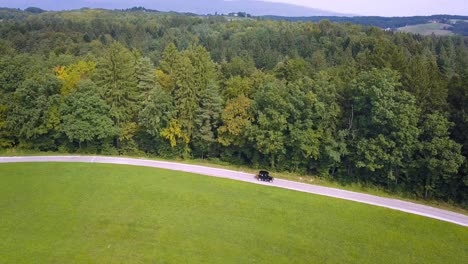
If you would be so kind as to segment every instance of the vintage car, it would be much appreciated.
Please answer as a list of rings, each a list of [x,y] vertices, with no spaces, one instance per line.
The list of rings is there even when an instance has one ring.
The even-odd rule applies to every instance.
[[[255,176],[257,180],[270,182],[274,182],[273,181],[274,178],[270,176],[268,171],[260,170],[262,171],[258,171],[260,172]]]

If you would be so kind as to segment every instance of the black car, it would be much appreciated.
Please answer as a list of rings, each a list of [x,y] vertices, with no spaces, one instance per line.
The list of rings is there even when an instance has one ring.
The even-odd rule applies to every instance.
[[[270,176],[268,171],[267,171],[261,170],[263,171],[258,171],[260,172],[256,175],[256,179],[262,181],[273,182],[273,180],[274,178]]]

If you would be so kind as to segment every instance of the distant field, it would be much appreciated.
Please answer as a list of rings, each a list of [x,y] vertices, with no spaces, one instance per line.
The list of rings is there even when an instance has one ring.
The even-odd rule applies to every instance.
[[[430,35],[432,34],[444,36],[454,35],[454,33],[450,31],[445,29],[450,27],[452,26],[448,24],[436,23],[429,23],[427,24],[422,24],[403,27],[402,27],[397,30],[404,32],[416,34],[426,35]]]
[[[456,19],[450,19],[449,22],[450,23],[454,24],[458,22],[468,22],[468,20]]]
[[[150,168],[101,164],[23,163],[19,164],[0,164],[0,263],[464,263],[468,257],[468,228],[431,219],[373,206],[286,190],[215,178]]]

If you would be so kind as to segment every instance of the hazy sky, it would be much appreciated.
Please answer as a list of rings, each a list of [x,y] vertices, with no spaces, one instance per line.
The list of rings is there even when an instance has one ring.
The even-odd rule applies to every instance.
[[[343,13],[362,15],[397,16],[405,16],[424,15],[441,14],[468,15],[468,0],[265,0],[263,1],[278,2],[282,2],[301,5]]]

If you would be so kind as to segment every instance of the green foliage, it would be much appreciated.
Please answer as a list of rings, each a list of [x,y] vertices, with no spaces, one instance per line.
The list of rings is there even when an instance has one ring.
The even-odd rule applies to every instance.
[[[114,11],[86,9],[64,12],[35,13],[7,9],[0,12],[0,148],[16,147],[49,150],[64,149],[75,151],[84,143],[85,151],[115,154],[148,153],[170,157],[218,158],[265,168],[271,167],[308,174],[316,174],[349,183],[374,184],[391,191],[411,193],[421,197],[442,199],[466,205],[468,201],[468,108],[467,103],[468,71],[468,43],[464,37],[417,36],[404,33],[386,32],[373,27],[332,23],[326,20],[317,23],[279,22],[252,19],[227,22],[223,17],[207,18],[152,12]]]
[[[279,82],[272,82],[266,84],[258,89],[254,95],[254,103],[252,109],[255,114],[254,121],[249,136],[249,140],[255,147],[255,148],[259,153],[269,157],[270,166],[275,167],[276,164],[285,153],[285,144],[287,133],[288,124],[287,120],[289,116],[288,110],[289,106],[287,101],[287,91],[285,85]]]
[[[419,56],[415,56],[409,63],[408,69],[404,76],[403,81],[404,88],[415,96],[419,105],[425,110],[429,111],[432,110],[442,110],[446,106],[447,94],[447,84],[443,82],[442,75],[439,71],[438,66],[433,56],[427,55],[428,56],[421,55]]]
[[[217,141],[217,129],[219,125],[220,117],[222,109],[222,99],[219,93],[218,87],[214,83],[210,83],[201,91],[200,95],[199,108],[196,113],[195,122],[195,130],[198,132],[193,135],[193,144],[195,150],[201,152],[202,158],[213,149]]]
[[[396,90],[398,77],[395,72],[386,69],[382,70],[375,69],[368,72],[362,72],[351,85],[354,95],[352,109],[354,118],[351,130],[352,138],[352,146],[355,150],[353,158],[356,167],[365,169],[373,172],[375,181],[389,180],[397,183],[401,176],[400,173],[405,170],[417,144],[417,140],[420,132],[417,126],[419,119],[420,110],[416,106],[415,98],[407,92]]]
[[[249,78],[238,76],[234,76],[236,77],[232,77],[226,81],[224,91],[224,98],[228,99],[232,99],[241,95],[247,97],[251,96],[253,88],[252,80]]]
[[[156,76],[154,70],[154,66],[149,58],[144,57],[138,60],[135,67],[136,72],[137,84],[137,88],[139,96],[139,102],[144,101],[148,95],[149,92],[155,88],[156,84]]]
[[[111,108],[110,113],[117,126],[122,127],[125,123],[130,122],[133,118],[135,110],[137,98],[137,80],[135,72],[135,59],[130,51],[121,44],[117,42],[114,42],[106,49],[106,53],[97,64],[97,70],[95,78],[102,96],[110,107]]]
[[[235,76],[239,76],[244,77],[249,76],[256,70],[255,65],[252,57],[248,56],[237,56],[232,59],[230,63],[223,63],[222,65],[222,69],[223,75],[227,78]]]
[[[151,90],[143,104],[143,108],[139,115],[139,123],[146,131],[148,133],[154,137],[158,137],[161,133],[162,129],[168,126],[170,121],[174,118],[176,113],[174,105],[173,100],[169,94],[165,91],[158,87],[156,87]]]
[[[118,42],[114,42],[107,47],[104,56],[98,61],[95,79],[102,97],[106,100],[106,102],[110,107],[109,113],[111,118],[118,130],[116,141],[116,146],[129,149],[132,151],[134,150],[134,143],[133,138],[136,132],[136,122],[138,106],[138,82],[137,75],[135,71],[136,65],[136,58],[128,49]]]
[[[160,63],[160,68],[165,72],[171,75],[173,74],[173,73],[176,68],[176,64],[179,56],[179,53],[176,47],[173,43],[170,43],[166,48],[163,53],[162,55],[162,59]]]
[[[66,97],[60,108],[60,112],[62,121],[59,129],[64,133],[71,142],[78,142],[80,147],[83,142],[89,142],[95,140],[100,140],[111,137],[115,135],[113,123],[109,116],[109,109],[104,100],[100,98],[97,87],[92,81],[87,80],[78,82],[76,90],[72,91],[70,95]]]
[[[431,195],[437,196],[441,196],[446,193],[453,195],[461,188],[462,189],[467,185],[456,175],[465,158],[461,154],[461,146],[449,138],[449,129],[452,124],[444,117],[440,113],[428,114],[422,124],[422,128],[421,141],[418,146],[417,159],[417,169],[415,173],[421,175],[419,179],[424,179],[422,185],[424,188],[424,197],[427,198]]]
[[[50,140],[59,127],[60,123],[59,109],[60,99],[60,86],[58,82],[54,77],[50,76],[37,76],[24,80],[14,94],[13,103],[12,107],[7,118],[8,127],[21,139],[34,141],[39,139],[44,140],[43,136]]]
[[[223,124],[218,130],[219,134],[219,138],[218,139],[220,143],[226,146],[233,144],[239,146],[243,146],[245,143],[245,139],[246,133],[250,128],[253,117],[250,112],[250,108],[252,104],[252,100],[242,95],[226,102],[226,105],[221,115],[221,119]]]
[[[13,57],[7,56],[0,56],[0,89],[3,94],[14,92],[18,87],[21,82],[26,78],[25,73],[27,71],[24,64],[27,63],[26,59],[22,56],[17,56]]]
[[[295,81],[301,78],[309,75],[307,71],[311,68],[306,62],[304,59],[300,58],[298,59],[289,59],[283,62],[278,63],[274,70],[278,78],[287,80],[289,82]]]
[[[184,132],[190,140],[194,129],[194,121],[197,108],[198,97],[196,84],[194,78],[195,71],[190,59],[182,55],[179,60],[176,62],[174,75],[175,85],[173,92],[174,99],[177,112],[177,118]]]

